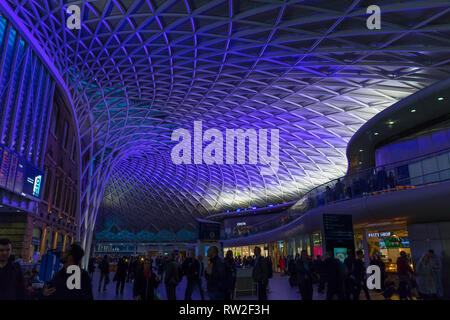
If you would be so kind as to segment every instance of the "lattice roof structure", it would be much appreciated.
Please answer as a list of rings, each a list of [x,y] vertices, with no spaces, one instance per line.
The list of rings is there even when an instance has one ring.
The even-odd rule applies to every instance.
[[[81,135],[82,181],[80,218],[85,236],[92,232],[100,205],[104,214],[117,215],[132,233],[144,228],[156,233],[163,228],[175,232],[182,228],[193,229],[193,217],[203,217],[228,209],[292,201],[313,187],[344,174],[347,168],[346,147],[350,138],[369,118],[405,97],[450,75],[450,1],[439,0],[417,1],[377,1],[382,11],[382,30],[368,30],[366,9],[374,1],[356,0],[325,1],[229,0],[104,0],[92,1],[6,0],[55,64],[70,90]],[[280,167],[276,175],[261,176],[258,165],[174,165],[170,158],[172,131],[178,128],[192,129],[194,121],[202,120],[204,128],[280,129]],[[82,30],[69,30],[65,25],[67,17],[65,10],[71,3],[80,6],[82,14]]]

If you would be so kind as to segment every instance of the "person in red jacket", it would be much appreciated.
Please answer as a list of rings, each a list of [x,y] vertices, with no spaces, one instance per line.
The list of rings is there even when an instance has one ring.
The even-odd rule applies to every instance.
[[[281,256],[279,260],[280,273],[283,273],[285,269],[285,260],[283,256]]]

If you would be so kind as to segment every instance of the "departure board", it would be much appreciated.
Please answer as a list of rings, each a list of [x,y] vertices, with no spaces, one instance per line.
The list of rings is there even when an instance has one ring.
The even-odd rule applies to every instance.
[[[26,160],[2,145],[0,145],[0,187],[24,196],[30,196],[38,198],[41,196],[42,184],[44,180],[44,173],[41,169],[37,168]]]

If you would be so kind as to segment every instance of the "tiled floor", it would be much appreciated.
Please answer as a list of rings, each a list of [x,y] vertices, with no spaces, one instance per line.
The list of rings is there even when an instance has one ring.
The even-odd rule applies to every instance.
[[[270,292],[268,295],[268,300],[300,300],[300,295],[298,292],[298,288],[291,288],[288,282],[288,277],[279,275],[278,273],[274,273],[273,278],[269,281]],[[93,281],[93,287],[94,299],[99,300],[132,300],[132,283],[126,283],[123,296],[115,296],[115,290],[116,282],[110,282],[106,291],[98,292],[99,273],[96,271]],[[186,286],[186,278],[183,278],[183,281],[177,286],[177,299],[180,300],[184,299],[184,294]],[[163,300],[166,300],[166,295],[164,285],[160,285],[156,291]],[[325,298],[324,294],[319,294],[315,286],[313,298],[315,300],[324,300]],[[384,298],[379,294],[375,292],[371,292],[371,298],[374,300],[383,300]],[[191,299],[195,300],[201,300],[199,291],[195,289]],[[236,298],[236,300],[256,300],[255,296],[245,296]],[[365,296],[361,292],[361,300],[365,300]],[[204,288],[206,286],[205,279],[203,279]],[[109,274],[112,280],[114,273]],[[205,294],[206,299],[208,299],[206,292]]]

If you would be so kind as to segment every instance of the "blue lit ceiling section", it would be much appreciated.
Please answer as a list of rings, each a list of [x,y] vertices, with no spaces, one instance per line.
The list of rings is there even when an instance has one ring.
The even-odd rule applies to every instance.
[[[99,211],[124,223],[122,227],[133,232],[144,229],[154,232],[165,229],[175,232],[182,228],[193,229],[193,217],[203,217],[229,209],[258,206],[294,200],[313,187],[344,174],[347,168],[346,147],[351,136],[369,119],[392,104],[429,85],[448,77],[450,73],[450,10],[448,1],[378,1],[382,14],[382,30],[368,30],[366,9],[374,1],[252,1],[196,0],[174,1],[135,0],[63,1],[67,8],[71,3],[81,7],[82,27],[80,31],[67,29],[64,24],[67,17],[61,1],[37,0],[7,1],[56,63],[71,90],[82,134],[83,180],[81,219],[87,231],[92,229]],[[172,131],[178,128],[192,129],[194,121],[203,121],[204,128],[280,129],[280,166],[276,175],[262,176],[257,165],[174,165],[170,158]]]

